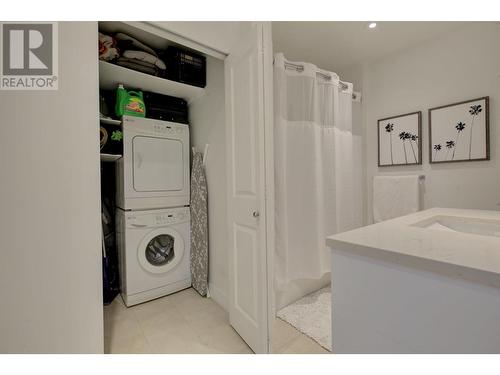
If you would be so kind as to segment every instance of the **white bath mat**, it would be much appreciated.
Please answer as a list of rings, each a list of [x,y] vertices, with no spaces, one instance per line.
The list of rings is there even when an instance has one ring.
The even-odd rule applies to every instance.
[[[285,307],[277,312],[277,316],[281,319],[287,322],[293,326],[298,330],[314,340],[323,347],[331,351],[331,287],[325,287]]]

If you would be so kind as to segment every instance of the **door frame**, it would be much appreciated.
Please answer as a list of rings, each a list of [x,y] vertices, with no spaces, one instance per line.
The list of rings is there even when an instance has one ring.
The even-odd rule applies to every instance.
[[[273,331],[275,315],[274,262],[275,240],[275,184],[274,161],[274,88],[273,64],[274,56],[272,40],[272,26],[271,22],[263,22],[263,58],[264,80],[264,91],[263,95],[264,105],[264,127],[265,131],[264,135],[265,155],[265,204],[266,226],[266,246],[267,280],[268,340],[268,353],[272,353],[272,347]]]

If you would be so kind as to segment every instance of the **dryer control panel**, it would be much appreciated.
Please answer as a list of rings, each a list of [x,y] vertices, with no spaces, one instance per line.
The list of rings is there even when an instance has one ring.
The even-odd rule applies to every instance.
[[[142,118],[130,116],[123,116],[123,130],[124,134],[141,135],[150,135],[154,136],[185,140],[187,144],[189,140],[189,125],[187,124],[178,123],[146,118]]]
[[[165,135],[179,135],[181,134],[185,131],[187,131],[187,125],[179,125],[171,123],[166,124],[164,123],[154,123],[153,128],[154,132],[158,134]]]

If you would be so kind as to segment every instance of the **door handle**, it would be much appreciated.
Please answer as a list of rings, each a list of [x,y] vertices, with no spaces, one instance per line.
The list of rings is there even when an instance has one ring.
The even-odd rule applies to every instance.
[[[252,217],[258,218],[260,215],[261,214],[257,211],[253,211],[252,215],[254,216]]]
[[[136,167],[137,169],[141,168],[142,164],[142,155],[139,153],[137,153],[135,154],[136,158]]]

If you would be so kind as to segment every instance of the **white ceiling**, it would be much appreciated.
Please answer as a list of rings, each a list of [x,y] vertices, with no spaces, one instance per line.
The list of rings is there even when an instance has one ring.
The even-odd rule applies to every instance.
[[[464,22],[378,22],[375,29],[368,29],[368,22],[272,22],[274,52],[284,52],[287,59],[294,61],[304,61],[311,62],[323,69],[340,72],[356,64],[376,60],[400,50],[406,49],[450,31],[464,24]]]

